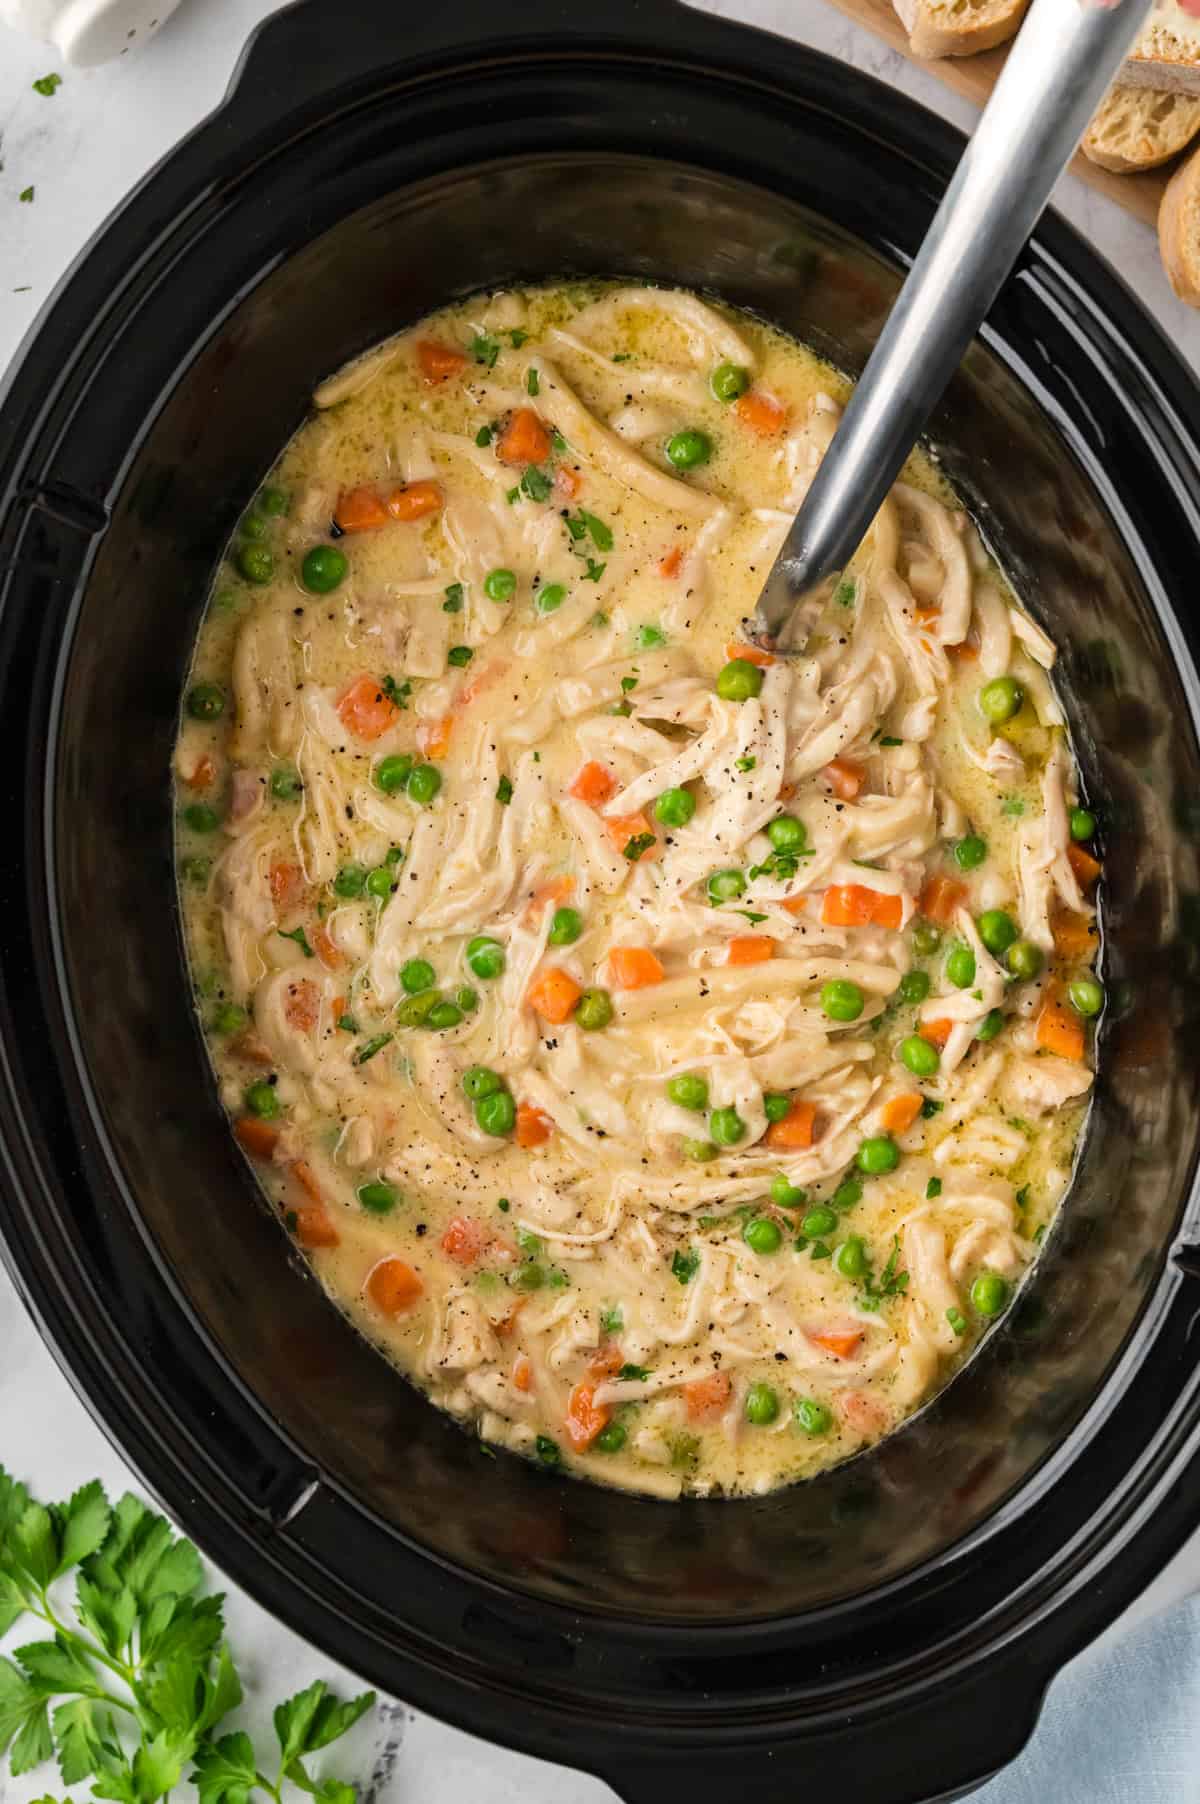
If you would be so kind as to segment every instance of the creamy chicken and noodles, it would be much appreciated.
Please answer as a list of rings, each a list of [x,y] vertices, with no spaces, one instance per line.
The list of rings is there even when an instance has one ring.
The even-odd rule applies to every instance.
[[[683,292],[593,285],[480,298],[431,318],[332,379],[240,527],[200,636],[177,749],[181,893],[203,1024],[238,1141],[330,1296],[436,1402],[492,1441],[599,1479],[658,1494],[761,1491],[815,1472],[884,1435],[947,1378],[1011,1298],[1065,1189],[1090,1086],[1089,1025],[1096,1012],[1093,819],[1080,803],[1046,635],[1018,608],[968,520],[929,464],[915,461],[796,655],[771,657],[745,636],[757,589],[838,421],[846,381],[779,332]]]

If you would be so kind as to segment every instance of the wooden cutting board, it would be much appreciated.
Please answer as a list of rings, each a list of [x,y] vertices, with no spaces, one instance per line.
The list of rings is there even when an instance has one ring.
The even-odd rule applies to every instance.
[[[948,86],[982,107],[986,102],[1002,68],[1007,51],[1006,47],[966,57],[929,60],[913,56],[909,49],[908,38],[890,0],[830,0],[840,12],[880,37],[915,65],[930,72]],[[1095,165],[1079,153],[1070,167],[1083,181],[1153,227],[1170,168],[1131,175],[1116,175]]]

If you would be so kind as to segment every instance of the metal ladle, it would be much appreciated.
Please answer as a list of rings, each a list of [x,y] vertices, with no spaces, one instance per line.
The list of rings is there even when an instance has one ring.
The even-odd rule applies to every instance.
[[[1121,0],[1109,7],[1081,0],[1034,0],[1005,67],[759,596],[753,631],[784,650],[802,640],[813,610],[853,556],[1040,215],[1055,185],[1134,41],[1154,0]]]

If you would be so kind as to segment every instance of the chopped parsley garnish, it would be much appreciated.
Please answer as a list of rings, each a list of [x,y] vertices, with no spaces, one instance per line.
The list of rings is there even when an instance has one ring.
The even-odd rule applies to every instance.
[[[886,735],[880,737],[879,742],[881,746],[888,747],[897,747],[903,745],[903,739],[895,736]]]
[[[927,1097],[922,1101],[921,1115],[923,1119],[931,1119],[944,1108],[944,1102]]]
[[[388,866],[394,866],[403,861],[405,854],[404,849],[399,846],[391,846],[385,854],[384,863]]]
[[[34,199],[35,188],[31,185],[19,193],[19,201],[23,203],[32,203]]]
[[[514,792],[511,780],[505,775],[500,777],[496,790],[496,798],[499,803],[506,805],[510,803]]]
[[[539,502],[546,500],[552,491],[552,481],[541,469],[531,464],[526,469],[521,479],[520,488],[529,499]]]
[[[448,586],[445,591],[445,599],[442,605],[445,612],[450,613],[457,613],[463,611],[464,601],[464,585],[456,582]]]
[[[562,433],[557,429],[552,430],[551,440],[553,449],[560,454],[568,450],[568,442]]]
[[[1020,1208],[1026,1208],[1030,1199],[1030,1186],[1027,1184],[1021,1187],[1016,1193],[1015,1200],[1016,1206]]]
[[[538,397],[540,387],[538,371],[532,367],[527,371],[526,382],[526,391],[532,397]]]
[[[392,675],[384,675],[380,685],[381,691],[386,698],[400,709],[406,709],[407,701],[412,692],[412,683],[407,680],[398,685]]]
[[[937,1177],[933,1177],[928,1182],[925,1194],[927,1199],[931,1200],[941,1195],[943,1188],[943,1181]]]
[[[301,949],[306,958],[311,958],[315,956],[313,950],[308,941],[303,926],[290,931],[277,930],[279,936],[296,943]]]
[[[529,334],[522,329],[517,328],[508,330],[507,335],[513,348],[518,350],[527,341]]]
[[[599,629],[607,627],[610,623],[608,615],[602,611],[598,611],[593,615],[590,623],[592,627]]]
[[[633,691],[637,687],[638,679],[635,675],[621,678],[621,690],[627,694]]]
[[[465,667],[472,659],[474,654],[472,648],[465,645],[457,645],[450,648],[447,654],[448,663],[455,667]]]
[[[733,911],[743,916],[752,925],[758,924],[766,920],[767,916],[762,913],[750,910],[740,909]]]
[[[630,862],[637,862],[645,852],[655,844],[655,835],[651,833],[641,833],[630,838],[623,847],[623,856]]]
[[[744,773],[747,773],[755,769],[757,760],[754,756],[744,756],[735,760],[735,768]]]
[[[564,517],[564,523],[572,541],[577,542],[586,536],[586,527],[583,521],[567,513]]]
[[[56,73],[52,73],[33,81],[32,85],[33,91],[47,97],[53,96],[57,88],[62,85],[62,76]]]
[[[667,636],[660,628],[646,622],[637,628],[635,635],[635,646],[637,650],[650,650],[660,648],[667,644]]]
[[[961,1311],[956,1307],[952,1307],[946,1310],[946,1318],[955,1334],[960,1337],[966,1332],[967,1324],[966,1319]]]
[[[834,593],[834,601],[845,608],[853,605],[856,597],[856,586],[854,582],[849,580],[843,580],[837,587]]]
[[[1023,816],[1025,812],[1025,801],[1019,797],[1011,796],[1004,798],[1002,805],[1002,811],[1006,816],[1017,817]]]
[[[509,505],[513,505],[519,500],[521,491],[519,485],[506,491],[506,500]]]
[[[648,1368],[628,1363],[621,1366],[617,1375],[619,1380],[645,1382],[650,1375]]]
[[[556,1468],[562,1464],[562,1457],[560,1449],[554,1440],[544,1435],[537,1435],[535,1442],[535,1453],[539,1462],[547,1467]]]
[[[600,1317],[600,1326],[603,1333],[608,1334],[620,1333],[624,1325],[623,1311],[619,1305],[603,1310]]]
[[[393,1040],[394,1036],[391,1032],[385,1032],[374,1036],[367,1040],[355,1053],[352,1058],[352,1064],[360,1066],[366,1063],[382,1050]]]
[[[900,1241],[898,1235],[894,1235],[892,1251],[878,1280],[874,1280],[869,1273],[864,1281],[865,1300],[877,1307],[880,1302],[891,1296],[903,1295],[907,1290],[909,1282],[909,1273],[896,1270],[900,1254]]]
[[[490,444],[492,437],[492,427],[485,425],[480,428],[475,437],[475,444],[481,448],[485,448]]]
[[[477,334],[470,342],[468,349],[474,360],[490,369],[494,367],[501,349],[499,341],[485,334]]]
[[[601,520],[586,510],[579,509],[579,518],[589,533],[596,548],[602,552],[607,552],[613,550],[614,538],[611,528]]]
[[[693,1247],[686,1250],[677,1250],[672,1258],[671,1271],[680,1284],[688,1284],[699,1268],[701,1261],[700,1253]]]
[[[752,881],[761,876],[774,877],[781,880],[789,880],[796,875],[800,858],[814,856],[814,849],[806,847],[795,851],[773,851],[763,863],[749,867],[748,876]]]
[[[508,1213],[511,1207],[510,1200],[506,1197],[498,1198],[497,1207],[500,1212]]]
[[[338,1019],[336,1024],[338,1029],[347,1033],[356,1034],[360,1031],[356,1018],[349,1014],[343,1014]]]
[[[589,555],[586,560],[587,569],[583,580],[598,582],[606,568],[606,563],[596,563]]]
[[[619,353],[613,355],[611,359],[612,363],[623,363],[632,360],[632,353]]]
[[[824,1241],[816,1240],[811,1243],[810,1256],[815,1261],[832,1257],[832,1250]]]

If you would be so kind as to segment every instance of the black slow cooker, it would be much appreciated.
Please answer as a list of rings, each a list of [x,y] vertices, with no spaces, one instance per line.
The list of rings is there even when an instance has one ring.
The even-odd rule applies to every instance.
[[[142,185],[90,246],[36,326],[0,399],[0,818],[8,854],[0,863],[0,1218],[9,1266],[67,1372],[147,1484],[228,1573],[310,1640],[385,1689],[474,1732],[600,1774],[627,1800],[791,1800],[806,1784],[866,1804],[959,1797],[1018,1752],[1052,1675],[1135,1595],[1200,1519],[1200,1259],[1195,1192],[1200,984],[1200,780],[1195,589],[1200,530],[1200,413],[1196,385],[1114,276],[1055,218],[1041,226],[946,397],[929,439],[1030,606],[1064,648],[1060,683],[1104,841],[1109,1007],[1091,1124],[1066,1207],[1021,1301],[955,1383],[890,1440],[818,1481],[757,1500],[665,1503],[590,1488],[484,1452],[360,1342],[287,1250],[227,1132],[192,1015],[173,890],[168,769],[180,687],[210,574],[241,507],[303,415],[316,380],[428,309],[477,288],[579,273],[685,283],[759,311],[852,370],[861,366],[963,146],[957,133],[888,89],[803,48],[659,0],[398,6],[391,0],[303,0],[256,33],[225,104]]]

